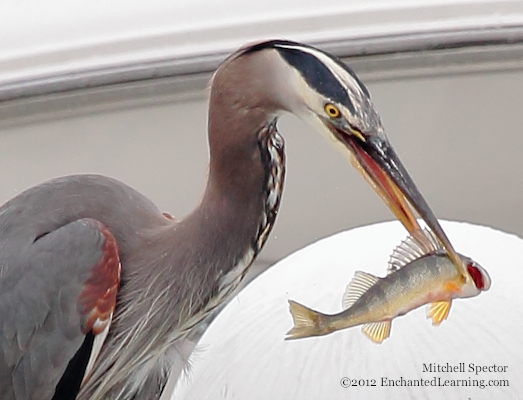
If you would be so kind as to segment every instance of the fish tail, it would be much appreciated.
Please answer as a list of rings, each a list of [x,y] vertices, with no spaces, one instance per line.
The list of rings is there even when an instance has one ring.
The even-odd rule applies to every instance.
[[[326,323],[325,318],[326,316],[289,299],[289,308],[294,322],[294,326],[287,334],[285,340],[289,340],[322,335],[329,333],[329,330],[325,329]]]

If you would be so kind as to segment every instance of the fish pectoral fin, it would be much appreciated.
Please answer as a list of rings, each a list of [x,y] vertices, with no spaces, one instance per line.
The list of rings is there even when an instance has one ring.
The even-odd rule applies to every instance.
[[[451,301],[445,300],[439,301],[434,302],[429,305],[427,313],[427,317],[432,319],[433,325],[437,326],[444,320],[448,317],[450,310],[451,305]]]
[[[462,287],[456,282],[449,281],[445,286],[445,290],[449,293],[462,293]]]
[[[354,276],[348,285],[342,299],[342,306],[345,310],[349,308],[366,292],[380,280],[380,278],[368,273],[361,271],[356,271]]]
[[[391,325],[391,320],[387,320],[389,321],[376,322],[365,324],[362,328],[362,332],[366,335],[373,341],[376,343],[381,344],[385,339],[389,337],[390,333]]]

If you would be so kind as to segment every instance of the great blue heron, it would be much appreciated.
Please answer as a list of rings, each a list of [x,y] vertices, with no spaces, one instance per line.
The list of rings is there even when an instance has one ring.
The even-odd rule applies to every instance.
[[[277,131],[276,122],[281,112],[290,112],[306,119],[352,154],[357,166],[410,232],[420,229],[408,204],[415,209],[446,247],[451,255],[455,253],[436,219],[387,140],[367,90],[352,71],[338,59],[312,47],[288,41],[276,40],[245,47],[228,58],[216,71],[211,83],[208,130],[210,154],[208,182],[200,204],[184,219],[176,220],[166,216],[146,197],[119,181],[99,175],[73,175],[50,180],[21,193],[0,208],[0,394],[1,400],[60,399],[103,400],[158,399],[163,391],[174,356],[182,350],[185,338],[205,317],[232,295],[265,242],[276,217],[284,180],[284,157],[283,140]]]

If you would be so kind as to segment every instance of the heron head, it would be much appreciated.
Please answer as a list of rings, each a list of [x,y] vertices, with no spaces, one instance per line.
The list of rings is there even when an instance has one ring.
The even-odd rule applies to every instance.
[[[285,40],[272,40],[244,47],[226,60],[215,74],[215,81],[212,86],[211,96],[215,96],[215,104],[226,104],[220,101],[220,96],[226,96],[229,109],[216,108],[213,112],[223,119],[224,112],[244,113],[249,116],[248,124],[259,124],[275,118],[283,111],[290,112],[307,121],[349,155],[352,163],[383,200],[410,233],[422,241],[426,240],[414,214],[415,210],[446,249],[450,257],[469,282],[471,278],[466,267],[455,251],[438,221],[391,145],[385,133],[378,113],[374,107],[368,90],[351,69],[336,57],[310,46]]]
[[[410,233],[424,240],[414,213],[414,209],[445,247],[454,263],[459,266],[462,273],[470,279],[468,272],[446,236],[437,219],[397,155],[384,132],[380,117],[373,104],[368,90],[351,69],[339,59],[313,47],[289,41],[277,40],[255,44],[244,49],[238,54],[245,55],[264,52],[264,60],[258,59],[256,64],[259,69],[267,69],[270,80],[264,80],[264,91],[280,109],[293,113],[311,123],[320,132],[331,139],[337,146],[350,155],[352,163],[385,202]]]

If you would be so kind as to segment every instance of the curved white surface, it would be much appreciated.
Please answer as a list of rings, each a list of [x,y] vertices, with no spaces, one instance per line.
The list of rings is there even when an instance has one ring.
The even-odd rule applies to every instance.
[[[20,1],[8,0],[0,3],[0,84],[58,74],[172,58],[182,58],[230,51],[247,42],[264,38],[281,37],[304,41],[320,42],[356,38],[442,30],[492,28],[523,24],[523,2],[516,0],[366,0],[343,2],[320,2],[313,0],[296,0],[282,1],[272,0],[248,2],[237,0],[210,1],[206,0],[149,0],[97,2],[82,0],[70,1],[62,0],[44,1],[34,0]]]
[[[426,319],[424,307],[393,321],[391,336],[381,345],[372,344],[357,328],[337,332],[328,336],[284,342],[284,335],[293,325],[286,300],[293,299],[324,312],[333,313],[341,310],[341,297],[347,283],[357,269],[384,276],[390,251],[406,236],[404,229],[395,221],[355,229],[324,239],[291,255],[264,273],[245,289],[227,306],[206,331],[199,345],[200,350],[192,357],[192,371],[189,378],[181,378],[172,398],[177,400],[226,399],[295,399],[304,400],[331,399],[468,399],[523,399],[523,384],[520,378],[523,368],[523,321],[521,287],[523,275],[523,239],[487,227],[444,221],[443,226],[459,252],[471,256],[488,270],[493,280],[491,290],[473,299],[454,301],[448,320],[436,328]],[[380,385],[382,376],[392,379],[460,379],[509,380],[510,387],[384,387]],[[466,372],[440,373],[423,372],[423,363],[452,364],[465,363]],[[340,381],[344,376],[354,379],[376,379],[377,386],[341,388]],[[487,372],[477,375],[468,371],[469,363],[482,366],[498,365],[507,367],[506,372]]]

